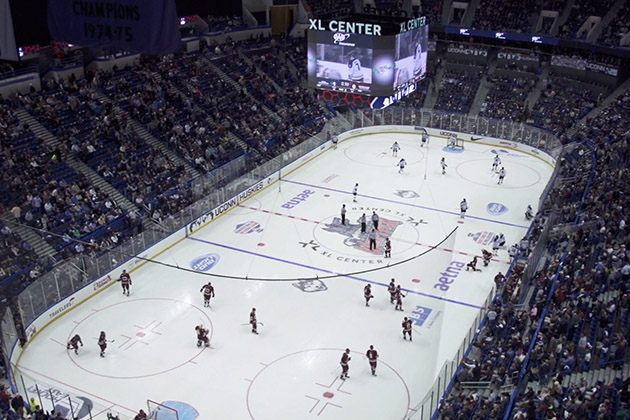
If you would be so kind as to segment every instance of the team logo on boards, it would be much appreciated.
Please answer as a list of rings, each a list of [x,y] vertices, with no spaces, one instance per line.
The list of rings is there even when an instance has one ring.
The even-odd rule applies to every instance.
[[[414,191],[410,190],[396,190],[393,195],[396,195],[402,198],[411,199],[417,198],[421,196],[420,195]]]
[[[202,272],[206,272],[213,268],[220,260],[220,254],[210,253],[212,254],[206,254],[201,256],[194,259],[190,262],[190,266],[193,270]]]
[[[292,283],[293,286],[301,290],[301,291],[309,293],[326,291],[327,287],[324,282],[318,279],[309,279],[307,280],[302,280]]]
[[[482,232],[470,233],[467,235],[472,238],[478,244],[486,246],[492,244],[495,234],[492,232],[484,231],[480,231]]]
[[[262,228],[260,223],[253,221],[247,221],[247,222],[236,225],[235,230],[234,228],[234,233],[241,234],[249,234],[255,232],[261,232],[265,229]]]
[[[422,327],[426,321],[427,321],[433,310],[432,308],[417,305],[415,309],[410,313],[409,317],[415,325]]]
[[[489,214],[498,216],[504,214],[508,212],[508,207],[500,203],[492,202],[491,202],[487,204],[486,209]]]

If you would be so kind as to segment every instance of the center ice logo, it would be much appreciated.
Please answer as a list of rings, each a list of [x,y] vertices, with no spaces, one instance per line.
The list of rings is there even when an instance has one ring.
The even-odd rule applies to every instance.
[[[404,223],[400,221],[391,220],[380,217],[378,224],[379,228],[376,232],[377,236],[376,240],[377,244],[376,249],[369,250],[369,238],[368,233],[372,228],[372,223],[369,222],[365,233],[361,233],[359,223],[354,224],[348,220],[346,225],[342,225],[339,217],[335,217],[332,223],[324,225],[323,231],[337,233],[344,237],[343,244],[349,247],[369,253],[374,254],[381,254],[384,247],[385,238],[392,237],[397,227]]]
[[[302,280],[292,283],[293,286],[305,292],[309,293],[314,292],[327,291],[327,286],[321,280],[317,279],[310,279],[308,280]]]

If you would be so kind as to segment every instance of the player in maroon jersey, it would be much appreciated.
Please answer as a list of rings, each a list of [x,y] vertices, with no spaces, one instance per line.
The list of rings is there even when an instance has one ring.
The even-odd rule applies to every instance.
[[[384,253],[384,257],[387,258],[391,258],[391,242],[389,238],[386,238],[385,242]]]
[[[123,293],[129,296],[129,290],[130,286],[132,283],[130,275],[125,271],[127,270],[123,270],[118,280],[119,281],[121,282]]]
[[[100,356],[103,357],[105,356],[105,351],[107,347],[107,343],[106,334],[103,330],[102,332],[101,330],[100,335],[98,340],[98,344],[100,348]]]
[[[209,338],[208,337],[209,329],[205,329],[202,325],[196,325],[195,329],[197,336],[197,347],[201,347],[203,344],[206,348],[210,346]]]
[[[80,335],[76,333],[68,343],[67,345],[67,349],[74,349],[75,354],[79,355],[78,354],[78,350],[79,344],[80,344],[82,348],[83,344]]]
[[[370,345],[369,349],[367,350],[366,355],[367,359],[368,359],[371,370],[372,375],[376,377],[376,374],[377,360],[379,356],[377,350],[375,350],[373,345]]]
[[[366,306],[369,306],[369,300],[375,296],[372,295],[371,286],[372,285],[368,284],[364,287],[364,296],[366,304]]]
[[[349,367],[349,361],[351,360],[350,353],[350,349],[346,349],[342,356],[340,363],[341,367],[342,367],[342,371],[340,379],[344,380],[350,377],[348,375]]]
[[[481,271],[481,269],[476,268],[478,257],[476,256],[474,256],[473,260],[467,264],[466,269],[467,272],[470,268],[471,269],[474,271]]]
[[[395,297],[396,287],[394,278],[392,278],[388,286],[388,291],[390,294],[390,303],[394,303]]]
[[[147,414],[141,409],[134,418],[134,420],[147,420],[148,418]]]
[[[483,263],[484,266],[488,266],[488,265],[490,262],[493,254],[490,252],[484,249],[482,249],[482,253]]]
[[[210,299],[215,296],[214,288],[211,284],[211,282],[208,282],[207,284],[203,286],[200,290],[200,292],[203,292],[204,303],[204,307],[210,307]]]
[[[401,290],[400,285],[398,285],[395,290],[394,297],[396,304],[395,306],[395,310],[398,310],[403,311],[402,304],[402,298],[407,296],[403,294]]]
[[[403,333],[403,337],[406,341],[406,339],[407,333],[410,341],[412,341],[412,321],[406,317],[405,316],[402,323]]]
[[[250,322],[249,322],[252,326],[252,333],[257,334],[258,334],[257,329],[257,324],[258,324],[256,316],[256,308],[252,308],[252,310],[250,313]]]

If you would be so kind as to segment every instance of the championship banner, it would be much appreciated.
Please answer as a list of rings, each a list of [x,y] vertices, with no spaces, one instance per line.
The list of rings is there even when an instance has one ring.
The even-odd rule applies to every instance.
[[[110,1],[88,0],[48,0],[48,20],[50,32],[53,39],[83,46],[94,46],[110,48],[123,51],[130,51],[153,55],[166,54],[178,51],[182,46],[174,0],[124,0]]]
[[[5,60],[14,61],[18,60],[17,50],[14,33],[13,23],[9,0],[0,0],[0,59]]]

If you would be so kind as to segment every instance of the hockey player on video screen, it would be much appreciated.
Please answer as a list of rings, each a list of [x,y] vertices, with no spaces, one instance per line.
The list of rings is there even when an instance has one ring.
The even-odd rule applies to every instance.
[[[419,40],[416,46],[414,56],[414,77],[420,77],[424,70],[423,65],[422,44]]]
[[[362,71],[361,62],[359,58],[355,57],[355,55],[351,53],[350,58],[348,64],[349,72],[349,76],[348,76],[350,80],[359,82],[363,80],[364,76]]]

